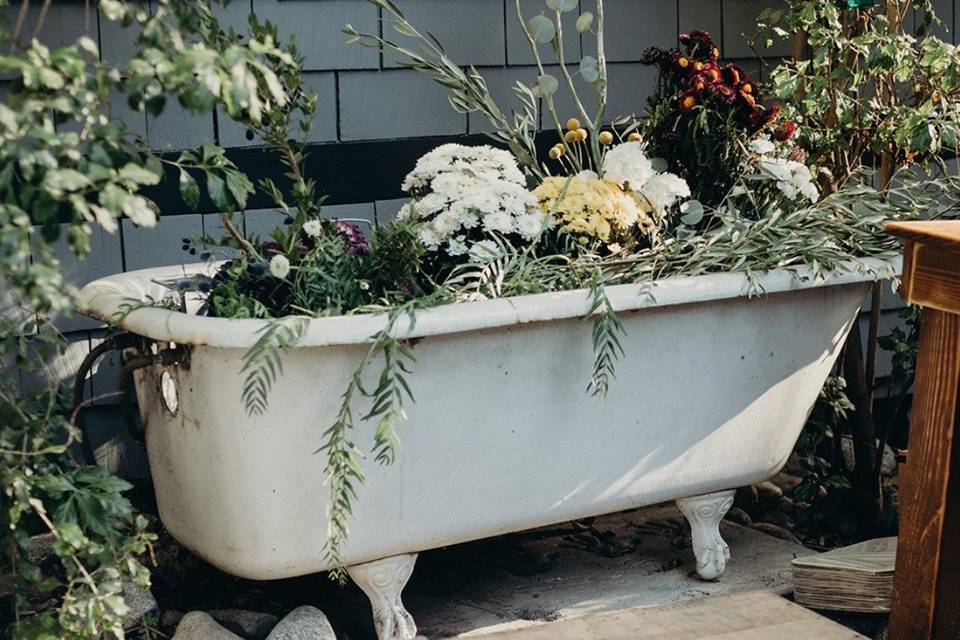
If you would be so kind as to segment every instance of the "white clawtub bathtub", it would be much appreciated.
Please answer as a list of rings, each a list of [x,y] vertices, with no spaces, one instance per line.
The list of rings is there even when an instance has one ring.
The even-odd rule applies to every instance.
[[[409,380],[417,402],[407,404],[408,421],[400,428],[400,456],[391,468],[368,461],[343,554],[351,575],[372,599],[380,638],[412,638],[416,629],[399,596],[420,550],[676,499],[691,524],[698,571],[707,580],[721,575],[728,555],[717,526],[732,501],[733,488],[770,478],[784,465],[863,300],[871,275],[848,273],[820,282],[803,282],[788,271],[774,271],[758,278],[767,295],[747,298],[748,280],[738,273],[661,280],[653,286],[623,285],[606,289],[626,329],[625,352],[605,403],[585,393],[593,362],[586,290],[450,305],[420,312],[413,332],[401,321],[398,334],[413,339],[417,364]],[[313,454],[339,408],[343,391],[372,336],[385,325],[383,317],[355,316],[311,320],[300,346],[284,353],[284,373],[271,392],[266,413],[248,417],[241,402],[241,358],[257,337],[262,321],[214,319],[149,307],[130,312],[120,326],[157,342],[188,345],[188,363],[142,369],[136,380],[159,511],[164,525],[180,542],[222,570],[250,579],[277,579],[325,570],[328,488],[324,477],[325,456]],[[127,273],[92,282],[80,292],[84,312],[109,321],[126,301],[161,297],[163,289],[151,280],[184,274],[181,266]],[[374,424],[361,424],[354,440],[365,450],[373,442]],[[164,399],[160,377],[178,396],[174,411]]]

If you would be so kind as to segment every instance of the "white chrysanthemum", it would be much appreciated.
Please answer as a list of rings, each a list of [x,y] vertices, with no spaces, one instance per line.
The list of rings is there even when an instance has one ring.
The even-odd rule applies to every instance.
[[[447,204],[447,199],[442,195],[435,193],[430,193],[418,202],[416,207],[421,216],[424,217],[437,212],[444,208]]]
[[[655,174],[651,160],[644,153],[642,143],[638,142],[626,142],[611,148],[606,154],[602,167],[603,177],[613,181],[623,188],[629,188],[633,190],[639,190],[643,184]]]
[[[449,237],[452,233],[459,229],[461,225],[461,220],[451,210],[447,210],[440,213],[433,221],[433,226],[436,232],[443,238]]]
[[[514,218],[508,213],[500,211],[485,215],[483,219],[483,224],[484,230],[490,232],[509,233],[514,231]]]
[[[396,215],[396,219],[399,221],[404,221],[408,219],[414,215],[415,211],[414,206],[412,202],[408,202],[401,207]]]
[[[491,240],[482,240],[475,243],[469,250],[470,258],[475,262],[489,262],[495,259],[499,256],[499,248],[497,244]]]
[[[662,216],[666,210],[675,204],[680,198],[690,198],[691,191],[686,181],[673,173],[659,173],[650,178],[642,185],[642,193],[656,212]]]
[[[291,268],[290,263],[287,257],[282,255],[275,255],[270,261],[269,266],[269,270],[274,277],[281,279],[285,278],[290,272]]]
[[[754,153],[761,155],[768,155],[773,153],[776,148],[769,136],[762,136],[750,141],[748,148]]]
[[[434,250],[438,248],[442,240],[441,236],[436,231],[432,226],[425,225],[420,229],[419,238],[422,244],[427,248],[431,250]]]
[[[517,230],[524,239],[529,241],[535,239],[544,228],[545,217],[534,213],[520,215],[516,220],[516,224]]]
[[[305,222],[302,227],[305,234],[310,237],[315,238],[320,236],[322,232],[321,221],[314,219],[312,219]]]
[[[450,256],[460,256],[466,254],[468,250],[466,243],[464,242],[465,236],[459,236],[448,241],[447,252]]]

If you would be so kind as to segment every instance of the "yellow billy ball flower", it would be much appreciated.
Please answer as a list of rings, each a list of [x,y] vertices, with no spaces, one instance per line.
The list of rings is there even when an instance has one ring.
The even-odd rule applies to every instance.
[[[566,126],[567,130],[572,132],[581,129],[581,124],[579,120],[575,118],[571,118],[567,121]]]
[[[579,129],[577,130],[572,130],[567,132],[564,136],[565,141],[569,143],[576,143],[579,139],[577,133]]]
[[[556,145],[555,147],[551,148],[549,152],[549,157],[553,160],[557,160],[561,157],[562,153]]]
[[[577,140],[581,142],[585,141],[587,139],[588,135],[587,131],[585,129],[581,128],[576,131]]]
[[[641,141],[641,135],[637,132],[631,132],[628,137],[628,141],[633,142],[637,142]]]
[[[604,131],[599,134],[598,139],[599,143],[603,145],[610,145],[614,142],[614,137],[612,133],[608,131]]]

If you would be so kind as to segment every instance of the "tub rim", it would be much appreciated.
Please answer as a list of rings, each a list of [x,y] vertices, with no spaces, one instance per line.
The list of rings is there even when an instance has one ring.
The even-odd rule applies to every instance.
[[[131,271],[95,280],[82,288],[77,299],[77,308],[80,313],[151,339],[190,345],[226,348],[250,348],[271,320],[211,318],[158,307],[142,307],[129,312],[121,322],[115,321],[123,305],[143,300],[150,290],[158,286],[151,280],[214,272],[217,263],[197,263]],[[449,304],[417,311],[414,325],[405,318],[395,323],[393,335],[404,340],[532,323],[583,317],[590,311],[590,289],[572,290]],[[615,311],[622,312],[748,297],[752,291],[750,278],[742,271],[691,276],[676,276],[645,283],[608,286],[605,292]],[[848,260],[841,268],[815,280],[812,269],[805,266],[787,267],[756,274],[754,281],[766,295],[790,291],[869,282],[899,275],[902,259],[870,258]],[[367,343],[387,325],[386,313],[311,318],[298,347],[340,346]]]

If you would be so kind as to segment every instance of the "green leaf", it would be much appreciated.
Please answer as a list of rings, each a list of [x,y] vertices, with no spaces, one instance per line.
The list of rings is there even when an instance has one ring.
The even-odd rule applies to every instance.
[[[133,163],[129,163],[120,169],[119,174],[122,179],[129,180],[140,185],[155,185],[159,183],[161,176],[139,165]]]
[[[198,208],[200,195],[199,186],[196,180],[184,169],[180,169],[179,182],[179,188],[181,196],[185,203],[192,211]]]
[[[543,44],[550,43],[556,38],[556,28],[553,22],[548,18],[542,15],[531,17],[527,24],[528,29],[534,41]]]
[[[555,94],[559,87],[559,81],[553,76],[546,73],[538,77],[538,81],[534,88],[535,93],[540,96],[545,97],[551,96]]]
[[[231,198],[225,181],[217,175],[210,172],[206,172],[206,180],[208,193],[211,199],[219,211],[226,212],[230,212],[234,210],[234,204]]]
[[[598,81],[600,77],[599,65],[597,59],[591,56],[584,56],[579,64],[580,73],[584,80],[589,83],[593,83]]]
[[[547,7],[554,11],[563,12],[567,12],[575,10],[579,4],[578,0],[546,0]]]
[[[682,205],[681,210],[684,214],[681,218],[681,222],[688,226],[695,226],[701,222],[704,216],[704,207],[698,200],[690,200]]]
[[[246,206],[248,196],[254,192],[254,187],[252,183],[244,173],[238,170],[225,170],[227,187],[240,209]]]
[[[580,33],[587,32],[592,26],[594,19],[594,14],[591,12],[583,12],[578,18],[575,24],[576,30]]]
[[[55,192],[76,191],[91,185],[87,176],[73,169],[54,169],[46,174],[44,181],[44,186],[48,189]]]

